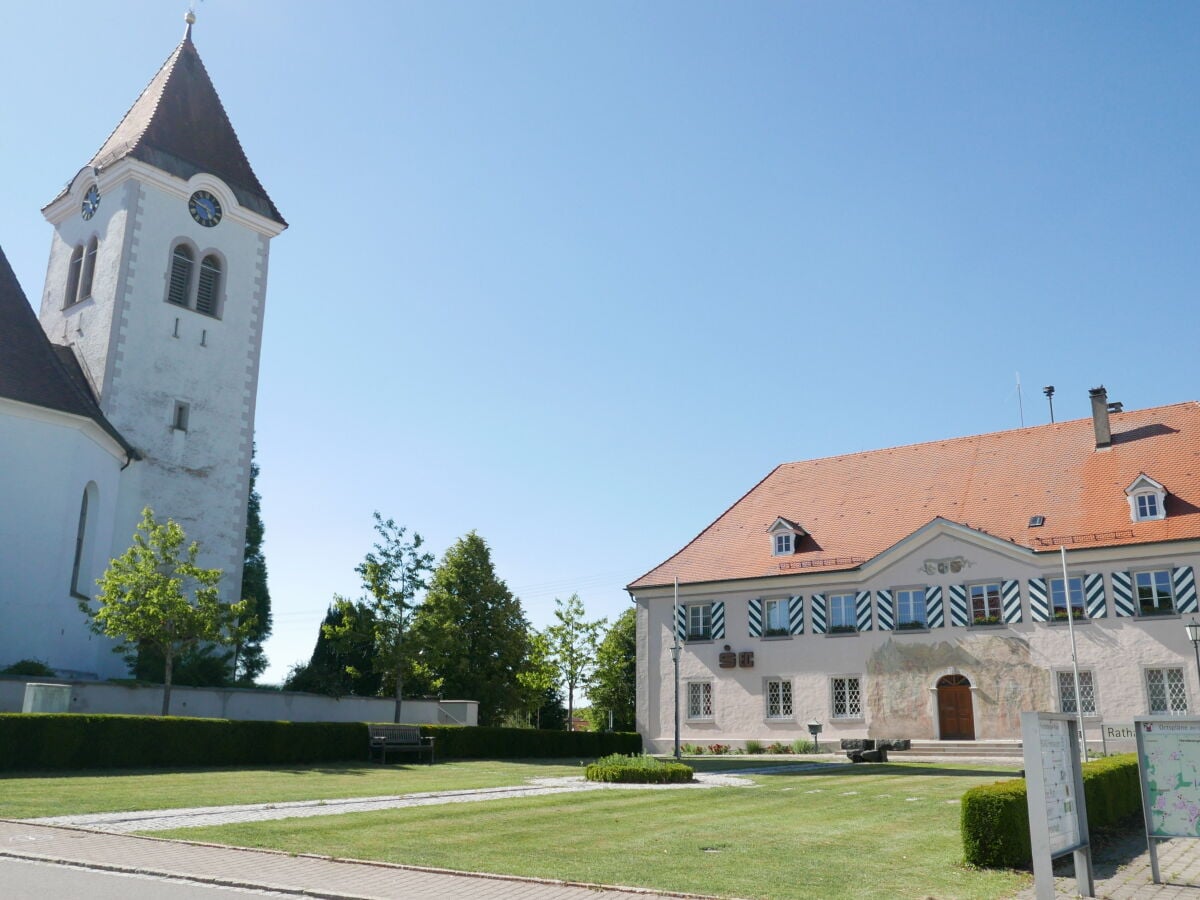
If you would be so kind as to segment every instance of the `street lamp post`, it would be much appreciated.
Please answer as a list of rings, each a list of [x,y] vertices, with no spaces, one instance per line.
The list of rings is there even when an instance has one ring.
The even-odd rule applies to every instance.
[[[1200,622],[1199,624],[1194,617],[1191,621],[1185,625],[1185,630],[1189,639],[1192,643],[1196,656],[1198,675],[1200,678]]]
[[[671,649],[671,656],[673,661],[674,689],[674,757],[677,761],[681,759],[680,732],[680,701],[679,694],[680,682],[679,663],[681,652],[678,618],[678,579],[676,576],[674,584],[674,600],[671,627],[671,631],[674,637]]]

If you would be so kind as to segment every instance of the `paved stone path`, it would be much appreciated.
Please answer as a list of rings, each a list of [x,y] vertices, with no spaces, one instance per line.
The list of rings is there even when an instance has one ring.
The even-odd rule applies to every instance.
[[[1159,845],[1159,864],[1164,883],[1155,885],[1152,880],[1149,855],[1143,832],[1134,832],[1113,840],[1103,840],[1093,848],[1093,868],[1096,898],[1111,900],[1200,900],[1200,840],[1172,840]],[[1078,896],[1070,856],[1056,862],[1056,898],[1074,898]],[[1036,900],[1033,887],[1016,894],[1011,900]]]

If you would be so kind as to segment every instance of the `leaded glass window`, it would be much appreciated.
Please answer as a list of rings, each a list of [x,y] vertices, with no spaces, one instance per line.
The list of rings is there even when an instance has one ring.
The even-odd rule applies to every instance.
[[[1150,713],[1154,715],[1186,715],[1188,711],[1187,698],[1182,668],[1155,668],[1146,670],[1147,691],[1149,699]]]

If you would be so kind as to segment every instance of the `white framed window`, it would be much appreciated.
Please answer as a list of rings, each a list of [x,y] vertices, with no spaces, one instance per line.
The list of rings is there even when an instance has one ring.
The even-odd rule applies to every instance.
[[[695,681],[687,683],[687,719],[694,720],[711,719],[713,715],[712,696],[712,683],[708,681]]]
[[[925,588],[910,588],[894,589],[893,594],[895,599],[896,617],[896,624],[899,629],[921,629],[927,627]]]
[[[1060,713],[1075,714],[1079,711],[1076,702],[1073,670],[1065,670],[1056,672]],[[1085,716],[1097,716],[1097,708],[1094,682],[1092,670],[1080,669],[1079,674],[1079,692],[1082,703],[1082,711]]]
[[[1061,577],[1052,577],[1048,579],[1052,617],[1056,621],[1066,621],[1068,617],[1068,598],[1070,605],[1070,615],[1076,619],[1086,618],[1086,613],[1084,599],[1083,576],[1069,576],[1066,581]]]
[[[968,596],[971,613],[971,624],[976,625],[985,625],[998,624],[1002,623],[1001,606],[1001,585],[997,582],[968,585]]]
[[[779,533],[774,536],[774,555],[778,556],[783,555],[791,555],[794,551],[794,535],[790,533]]]
[[[847,594],[832,594],[827,598],[828,610],[828,633],[843,633],[857,631],[855,594],[849,593]]]
[[[1130,518],[1134,522],[1160,520],[1166,517],[1165,503],[1167,490],[1164,486],[1143,472],[1125,490],[1130,508]]]
[[[1134,590],[1139,607],[1139,615],[1148,616],[1171,614],[1175,612],[1171,572],[1168,568],[1133,573]]]
[[[687,628],[686,639],[690,641],[712,640],[711,620],[712,616],[712,603],[702,603],[700,604],[688,604],[686,608],[687,612]]]
[[[835,676],[830,679],[831,699],[831,717],[837,719],[857,719],[862,718],[862,699],[861,676]]]
[[[764,601],[764,636],[785,636],[790,634],[788,615],[788,599],[769,599]]]
[[[766,719],[790,719],[794,718],[792,696],[792,682],[786,679],[770,678],[765,681]]]
[[[1148,494],[1140,494],[1135,497],[1136,503],[1136,518],[1139,520],[1150,520],[1159,518],[1159,505],[1157,495],[1146,493]]]
[[[1149,712],[1153,715],[1163,715],[1180,716],[1188,714],[1188,705],[1183,670],[1179,668],[1146,668],[1145,673]]]

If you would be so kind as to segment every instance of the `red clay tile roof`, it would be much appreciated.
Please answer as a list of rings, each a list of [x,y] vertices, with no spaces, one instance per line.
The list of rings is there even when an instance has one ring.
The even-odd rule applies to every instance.
[[[200,172],[215,174],[229,185],[241,205],[281,224],[286,223],[254,173],[191,38],[189,31],[90,162],[91,166],[101,169],[128,155],[185,180]]]
[[[780,465],[676,555],[629,585],[630,590],[679,582],[694,583],[851,569],[877,555],[939,516],[1037,551],[1071,547],[1127,545],[1200,538],[1200,402],[1187,403],[1111,414],[1112,448],[1096,451],[1092,418],[1028,428]],[[1168,490],[1165,520],[1132,523],[1125,490],[1144,471]],[[803,523],[811,536],[798,540],[796,554],[775,558],[767,531],[779,516]],[[1029,519],[1036,514],[1046,517],[1043,527],[1029,528]]]
[[[5,255],[0,248],[0,397],[91,419],[116,440],[130,457],[137,458],[136,451],[103,415],[70,348],[51,344],[25,297]]]

